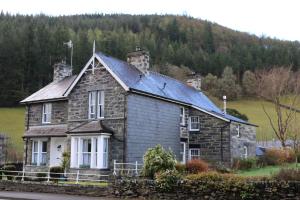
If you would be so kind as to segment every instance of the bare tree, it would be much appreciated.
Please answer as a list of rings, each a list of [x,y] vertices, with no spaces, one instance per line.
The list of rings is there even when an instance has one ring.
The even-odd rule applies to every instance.
[[[291,70],[291,68],[282,67],[279,67],[268,70],[258,71],[256,72],[257,86],[256,92],[258,96],[264,99],[273,103],[276,116],[274,120],[271,116],[270,111],[267,111],[264,104],[262,104],[263,110],[266,115],[275,134],[281,143],[284,148],[286,145],[286,141],[288,137],[288,130],[291,125],[293,117],[294,117],[297,110],[295,107],[299,99],[300,77],[298,72],[296,73]]]
[[[295,161],[298,165],[298,157],[300,150],[300,125],[298,121],[297,115],[295,113],[294,119],[293,117],[292,123],[289,129],[289,133],[288,136],[292,141],[293,142],[292,145],[295,155]]]

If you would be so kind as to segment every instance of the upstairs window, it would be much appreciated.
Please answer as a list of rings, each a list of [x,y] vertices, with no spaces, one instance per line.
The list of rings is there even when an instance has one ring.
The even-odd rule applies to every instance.
[[[43,103],[42,114],[42,123],[51,123],[51,119],[52,105],[51,103],[45,103],[44,105]]]
[[[190,131],[199,131],[200,129],[200,121],[199,116],[191,116],[189,121],[189,125]]]
[[[104,118],[104,91],[92,91],[90,92],[89,93],[89,119],[94,119],[96,118],[101,119],[99,118]]]
[[[180,109],[180,125],[183,125],[184,127],[185,123],[185,109],[186,108],[182,107]]]

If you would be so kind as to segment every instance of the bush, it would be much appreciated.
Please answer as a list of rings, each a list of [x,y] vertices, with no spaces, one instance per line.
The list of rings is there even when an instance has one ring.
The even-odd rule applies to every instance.
[[[64,169],[62,167],[58,166],[53,166],[55,167],[51,167],[50,170],[50,176],[52,181],[57,182],[60,180],[58,179],[62,177],[62,175],[61,173],[64,173]]]
[[[176,170],[168,170],[160,172],[159,172],[155,174],[155,179],[156,187],[159,191],[168,192],[172,191],[177,184],[181,177],[180,173]]]
[[[205,172],[209,170],[209,166],[206,162],[202,160],[194,159],[195,160],[191,160],[187,162],[186,167],[188,173],[194,174],[202,172]]]
[[[251,169],[257,167],[257,159],[253,157],[254,158],[238,158],[234,159],[233,164],[233,168],[237,170],[246,170]]]
[[[144,165],[142,171],[142,175],[146,176],[147,177],[154,178],[155,173],[162,171],[170,170],[174,170],[175,169],[176,161],[174,154],[170,151],[166,151],[161,145],[157,145],[156,147],[148,149],[144,156]]]
[[[248,121],[249,120],[247,116],[247,115],[240,113],[238,110],[234,109],[228,108],[227,107],[226,112],[231,115],[244,120],[244,121]]]
[[[272,165],[281,165],[288,162],[295,162],[296,158],[296,156],[294,152],[292,150],[288,149],[267,149],[264,155],[260,157],[258,164],[261,166]]]
[[[300,170],[298,169],[281,169],[278,173],[273,176],[273,177],[275,180],[288,181],[300,181]]]
[[[42,182],[43,181],[47,181],[47,177],[46,179],[47,175],[47,173],[37,173],[36,177],[37,175],[36,181]]]
[[[186,171],[186,165],[185,164],[177,163],[176,162],[175,168],[179,173],[184,174]]]
[[[17,172],[3,172],[4,176],[5,174],[8,180],[12,180],[14,175],[15,177],[17,174]],[[4,165],[3,169],[2,167],[3,170],[12,171],[16,171],[16,167],[13,165]]]

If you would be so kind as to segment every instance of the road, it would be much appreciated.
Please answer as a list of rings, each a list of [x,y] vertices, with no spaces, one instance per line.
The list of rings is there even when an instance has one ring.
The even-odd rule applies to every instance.
[[[36,193],[24,192],[4,191],[0,191],[0,200],[116,200],[115,198],[97,197],[96,197],[76,196],[72,195],[52,194],[48,193]]]

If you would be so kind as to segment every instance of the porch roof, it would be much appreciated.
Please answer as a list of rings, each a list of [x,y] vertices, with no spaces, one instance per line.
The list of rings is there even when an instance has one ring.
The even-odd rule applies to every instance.
[[[48,125],[36,126],[32,126],[28,129],[30,130],[25,131],[24,137],[66,137],[67,135],[66,136],[67,129],[67,125],[65,124],[61,124],[57,125]]]
[[[85,133],[113,133],[113,131],[105,126],[102,121],[104,120],[98,120],[96,121],[89,121],[82,124],[72,129],[67,132],[68,134]]]

